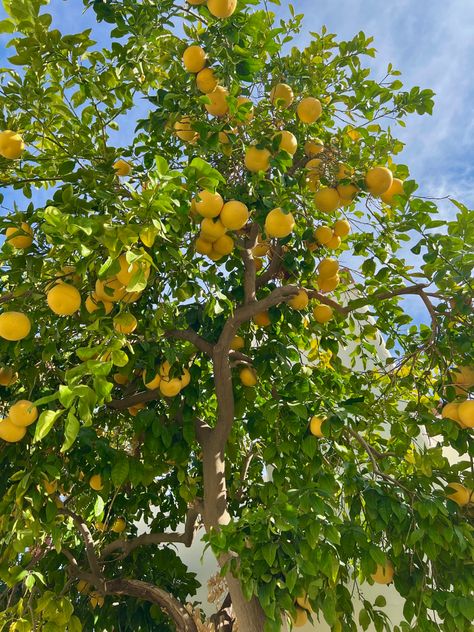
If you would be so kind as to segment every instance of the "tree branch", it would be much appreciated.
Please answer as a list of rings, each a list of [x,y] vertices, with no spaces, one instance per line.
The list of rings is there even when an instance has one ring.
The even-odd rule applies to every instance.
[[[96,579],[95,584],[99,589],[103,586],[104,578],[100,568],[98,559],[95,552],[93,539],[89,529],[81,517],[70,509],[64,507],[59,510],[59,512],[72,518],[84,542],[88,563],[93,575]]]
[[[259,276],[256,281],[256,288],[259,289],[267,284],[271,280],[277,276],[281,268],[282,260],[282,245],[278,242],[273,249],[271,261],[268,269]]]
[[[194,538],[197,518],[202,513],[202,504],[199,500],[188,509],[183,533],[170,532],[172,533],[155,533],[143,534],[135,538],[127,540],[123,539],[118,539],[105,546],[101,555],[101,561],[108,557],[112,553],[120,550],[124,552],[117,559],[122,559],[128,556],[132,551],[141,546],[156,545],[164,543],[181,543],[188,547],[190,547]]]
[[[242,250],[242,257],[244,264],[244,304],[253,303],[256,299],[256,272],[255,263],[252,251],[257,242],[259,227],[257,223],[252,223],[248,235],[245,240]]]
[[[132,406],[142,403],[146,403],[152,401],[161,397],[161,393],[159,388],[156,389],[143,391],[120,399],[114,399],[110,401],[107,405],[108,407],[113,408],[117,410],[124,410]]]
[[[173,338],[182,340],[190,342],[198,349],[209,356],[212,356],[213,347],[211,343],[210,343],[200,336],[192,329],[188,329],[184,330],[170,330],[165,332],[164,335],[167,338]]]

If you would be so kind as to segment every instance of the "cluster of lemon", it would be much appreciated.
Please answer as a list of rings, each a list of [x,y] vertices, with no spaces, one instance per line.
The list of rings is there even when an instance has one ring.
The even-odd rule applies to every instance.
[[[19,400],[9,408],[8,416],[0,421],[0,438],[9,443],[14,443],[19,441],[24,438],[28,426],[34,423],[38,417],[38,411],[31,401],[25,400]]]
[[[203,218],[200,225],[200,234],[195,242],[195,250],[199,253],[208,256],[211,260],[216,261],[232,252],[234,245],[233,239],[228,235],[226,231],[236,231],[242,229],[249,219],[249,211],[246,205],[236,200],[225,202],[218,192],[213,193],[203,189],[192,202],[192,212],[196,212]]]
[[[179,394],[181,390],[185,388],[190,382],[190,374],[187,368],[183,368],[183,373],[178,377],[170,377],[171,366],[169,362],[165,361],[161,366],[157,368],[155,376],[150,380],[147,381],[146,374],[146,369],[143,374],[143,383],[147,389],[152,390],[159,388],[161,395],[168,397],[173,397]]]
[[[469,390],[474,387],[474,368],[470,367],[461,367],[454,372],[453,381],[456,390],[459,395],[464,395],[464,397],[455,402],[450,402],[443,407],[442,413],[442,417],[453,420],[462,428],[474,428],[474,400],[467,399],[465,396]]]
[[[314,232],[314,238],[317,244],[331,250],[336,250],[341,246],[342,240],[350,234],[351,228],[349,221],[346,219],[340,219],[335,222],[333,226],[324,225],[318,226]],[[310,244],[310,250],[314,249],[315,244]]]

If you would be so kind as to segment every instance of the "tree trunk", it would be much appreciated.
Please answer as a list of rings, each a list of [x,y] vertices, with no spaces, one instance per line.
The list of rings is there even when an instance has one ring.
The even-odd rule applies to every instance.
[[[226,573],[226,579],[231,597],[233,609],[239,628],[239,632],[263,632],[265,622],[266,618],[257,598],[253,597],[250,602],[246,600],[243,594],[240,581],[234,577],[231,573]]]

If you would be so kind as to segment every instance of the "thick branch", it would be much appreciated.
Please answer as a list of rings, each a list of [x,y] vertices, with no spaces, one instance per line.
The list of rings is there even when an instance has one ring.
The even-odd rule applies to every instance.
[[[197,502],[189,508],[183,533],[178,533],[174,532],[168,533],[155,533],[143,534],[130,540],[118,539],[105,546],[101,555],[101,560],[105,559],[112,553],[119,550],[123,551],[119,559],[122,559],[129,555],[132,551],[141,546],[156,545],[164,543],[183,543],[187,548],[191,546],[193,540],[196,527],[196,522],[198,517],[202,511],[201,503]]]
[[[59,512],[72,518],[73,519],[80,534],[84,542],[88,562],[92,573],[97,579],[97,583],[103,583],[104,579],[99,564],[98,559],[95,552],[93,539],[89,529],[86,524],[80,516],[74,512],[66,508],[61,508]]]
[[[207,355],[212,356],[213,346],[203,338],[197,334],[194,330],[190,329],[185,330],[170,330],[165,332],[164,336],[168,338],[173,338],[182,340],[190,342],[198,349]]]
[[[146,403],[152,401],[161,397],[161,393],[159,388],[156,389],[143,391],[126,397],[121,399],[114,399],[109,402],[108,406],[117,410],[123,410],[141,403]]]
[[[251,303],[256,300],[256,272],[255,263],[252,251],[256,244],[258,236],[258,231],[259,227],[257,223],[253,223],[250,228],[249,234],[245,240],[244,246],[242,249],[242,257],[244,264],[244,304]]]
[[[407,286],[390,291],[374,293],[364,299],[362,303],[360,299],[354,299],[357,304],[354,308],[349,305],[343,308],[345,314],[355,311],[374,302],[388,299],[396,297],[396,296],[420,294],[420,291],[429,286],[429,284],[424,284],[420,283],[412,286]]]
[[[169,593],[158,587],[144,581],[128,579],[114,579],[107,582],[106,587],[105,594],[129,596],[138,599],[147,601],[157,605],[165,611],[173,621],[176,627],[176,632],[198,632],[196,624],[190,614],[182,604]]]
[[[333,310],[343,315],[347,315],[347,308],[341,305],[335,301],[329,298],[316,290],[311,290],[306,290],[309,298],[313,298],[317,299],[321,303],[330,306]]]
[[[271,280],[277,276],[281,268],[282,262],[282,245],[278,242],[273,249],[271,262],[267,270],[258,277],[256,281],[256,288],[259,289],[267,284]]]

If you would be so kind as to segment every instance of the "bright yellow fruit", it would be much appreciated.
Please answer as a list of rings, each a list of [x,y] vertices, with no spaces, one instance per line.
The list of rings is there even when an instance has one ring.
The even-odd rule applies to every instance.
[[[365,178],[366,185],[370,193],[375,196],[379,196],[387,192],[391,186],[393,181],[393,177],[392,173],[388,168],[377,166],[368,171]]]
[[[334,275],[336,276],[330,277],[325,277],[319,276],[317,280],[318,285],[319,289],[323,292],[330,292],[337,288],[340,282],[340,278],[338,274]]]
[[[0,337],[10,341],[16,341],[21,340],[28,336],[31,329],[31,323],[28,317],[25,313],[14,311],[0,313]]]
[[[283,150],[292,155],[296,153],[298,145],[297,140],[293,133],[286,130],[276,133],[273,138],[278,137],[280,138],[279,145],[280,150]]]
[[[120,385],[124,385],[128,384],[130,378],[126,375],[118,372],[113,375],[114,382]]]
[[[126,526],[126,522],[124,518],[120,517],[114,521],[114,522],[110,528],[111,531],[116,533],[119,534],[123,532],[125,530]]]
[[[95,293],[92,293],[92,295],[88,295],[85,302],[85,307],[88,313],[92,314],[97,311],[102,307],[105,311],[106,316],[112,311],[113,307],[113,303],[106,301],[101,301],[97,299]]]
[[[18,159],[26,148],[22,137],[19,133],[9,130],[0,132],[0,155],[8,159]]]
[[[324,324],[333,318],[334,313],[332,308],[330,306],[323,304],[318,304],[313,309],[313,316],[318,323]]]
[[[312,158],[305,164],[305,168],[313,172],[320,174],[322,166],[322,160],[318,158]]]
[[[38,411],[31,401],[27,400],[20,400],[10,407],[9,413],[9,417],[12,423],[20,427],[29,426],[37,420],[38,416]]]
[[[323,187],[315,193],[314,202],[316,209],[322,212],[330,213],[335,211],[341,204],[341,200],[339,194],[335,188],[327,187]]]
[[[322,114],[322,108],[321,104],[319,100],[313,97],[306,97],[300,101],[297,107],[297,115],[301,122],[308,124],[314,123]]]
[[[13,424],[8,417],[0,421],[0,439],[10,443],[14,443],[19,441],[25,437],[26,431],[26,427]]]
[[[338,184],[336,189],[340,197],[345,204],[351,203],[354,198],[358,192],[358,188],[352,184]]]
[[[212,242],[208,241],[200,236],[196,239],[195,244],[195,249],[199,254],[208,255],[211,253],[212,249]]]
[[[297,597],[296,600],[297,604],[302,608],[309,611],[313,611],[307,595],[301,597]]]
[[[205,68],[198,72],[196,79],[196,84],[199,91],[205,94],[213,92],[218,85],[218,81],[212,68]]]
[[[441,413],[443,418],[452,420],[456,422],[460,422],[458,411],[459,404],[455,402],[451,402],[446,404],[443,408]]]
[[[237,0],[207,0],[207,5],[208,9],[213,16],[221,19],[230,17],[234,12],[236,8],[237,4]]]
[[[228,235],[224,235],[218,239],[213,243],[212,247],[215,253],[220,254],[218,255],[224,256],[229,254],[233,251],[234,247],[234,241]]]
[[[314,236],[316,240],[319,244],[323,245],[329,242],[333,235],[333,230],[331,227],[322,225],[318,227],[314,232]]]
[[[252,121],[254,117],[254,113],[253,102],[248,97],[240,96],[237,99],[237,106],[239,109],[241,105],[250,104],[252,105],[245,114],[243,121],[237,121],[236,124],[241,125],[247,122],[247,123]]]
[[[278,207],[269,212],[265,220],[265,230],[268,237],[283,238],[291,234],[295,225],[294,216],[290,213],[285,213],[282,209]]]
[[[253,322],[258,326],[265,327],[270,326],[271,322],[268,312],[264,311],[266,312],[261,312],[256,314],[253,318]]]
[[[241,382],[244,386],[251,387],[255,386],[258,380],[256,372],[253,368],[249,367],[245,367],[240,371],[239,375]]]
[[[237,351],[242,348],[244,347],[245,343],[243,337],[239,336],[240,335],[235,335],[231,343],[230,348],[235,351]]]
[[[155,375],[151,380],[147,382],[146,379],[146,368],[143,374],[143,382],[145,386],[148,390],[153,390],[159,387],[161,379],[161,376],[159,371],[157,371]]]
[[[303,289],[299,289],[298,294],[292,298],[288,301],[288,305],[294,309],[298,311],[305,309],[308,305],[309,299],[307,292]]]
[[[198,139],[199,135],[197,131],[192,128],[192,122],[191,118],[187,116],[183,116],[174,123],[174,130],[177,137],[181,140],[187,142],[194,143]]]
[[[214,242],[216,241],[225,234],[226,230],[225,226],[223,224],[219,219],[215,221],[211,218],[204,218],[201,223],[201,237],[210,242]]]
[[[349,221],[345,219],[341,219],[343,220],[337,220],[334,225],[334,234],[336,235],[342,239],[348,235],[350,234],[351,228]]]
[[[270,99],[273,104],[284,108],[288,108],[292,103],[294,99],[293,89],[288,85],[283,83],[279,83],[273,87],[270,93]]]
[[[72,315],[79,310],[81,303],[81,296],[76,287],[65,283],[59,283],[52,288],[47,294],[47,303],[51,310],[56,314],[62,316]]]
[[[467,488],[463,485],[459,483],[454,482],[448,484],[448,488],[455,490],[451,494],[447,494],[447,497],[453,501],[460,506],[464,506],[470,503],[472,498],[472,492]]]
[[[240,201],[232,200],[226,203],[225,203],[220,214],[220,220],[227,230],[239,230],[244,227],[248,220],[249,216],[248,207]]]
[[[116,276],[117,279],[122,285],[127,286],[135,275],[141,270],[144,275],[146,281],[150,274],[150,264],[142,260],[135,261],[132,263],[128,262],[124,253],[118,259],[120,269]]]
[[[102,479],[100,474],[95,474],[89,479],[89,484],[92,489],[96,491],[101,491],[103,488],[103,484]]]
[[[144,409],[147,406],[143,403],[138,403],[132,406],[131,406],[127,409],[131,416],[136,416],[140,410]]]
[[[270,167],[270,160],[271,156],[270,152],[266,149],[259,149],[255,146],[251,146],[246,149],[244,162],[247,169],[252,172],[267,171]]]
[[[404,195],[404,188],[403,181],[397,178],[393,178],[392,184],[387,191],[380,196],[382,201],[387,204],[392,206],[396,204],[396,200],[394,198],[395,195]]]
[[[310,432],[315,436],[320,438],[324,436],[321,429],[322,425],[325,420],[324,418],[317,416],[313,416],[310,421]]]
[[[185,388],[189,384],[191,380],[191,376],[189,370],[186,368],[184,368],[180,379],[181,383],[181,388]]]
[[[295,617],[292,617],[293,627],[297,628],[305,626],[308,622],[308,617],[307,610],[297,607],[296,609],[296,613]]]
[[[262,241],[264,242],[257,243],[255,247],[252,249],[252,253],[254,257],[262,257],[266,255],[269,251],[270,250],[270,246],[268,242]]]
[[[114,317],[113,322],[114,329],[119,333],[125,334],[129,334],[133,332],[136,328],[138,324],[137,320],[133,314],[123,312]]]
[[[371,575],[371,576],[375,583],[382,584],[386,585],[391,583],[393,579],[394,573],[394,569],[392,563],[388,560],[384,566],[377,564],[377,569],[375,573]]]
[[[131,173],[132,169],[132,166],[127,162],[122,159],[120,159],[114,163],[113,167],[117,176],[121,176],[122,177],[127,176]]]
[[[13,385],[18,379],[18,373],[14,372],[10,367],[0,367],[0,385],[7,387]]]
[[[126,290],[122,299],[123,303],[128,304],[138,301],[142,294],[142,292],[141,291],[133,292],[128,292]]]
[[[341,245],[341,239],[338,235],[334,234],[329,241],[325,244],[327,248],[331,250],[335,250],[339,248]]]
[[[466,366],[460,366],[453,374],[453,382],[455,385],[467,387],[465,388],[468,389],[474,386],[474,368]]]
[[[318,270],[320,277],[325,278],[333,277],[339,270],[339,264],[337,260],[329,258],[324,258],[318,265]]]
[[[191,73],[197,73],[202,70],[205,66],[207,57],[205,51],[201,47],[196,45],[192,45],[187,48],[184,52],[182,58],[184,66],[187,71]]]
[[[198,195],[195,201],[195,207],[197,211],[202,217],[213,218],[217,217],[221,212],[224,205],[224,201],[222,197],[219,193],[213,193],[207,190],[202,190]]]
[[[53,494],[57,491],[58,485],[58,484],[57,480],[49,481],[45,479],[44,479],[42,483],[44,489],[48,495],[52,495]]]
[[[458,409],[458,413],[460,421],[468,428],[474,428],[474,400],[467,400],[459,404]]]
[[[5,234],[6,240],[9,244],[18,249],[25,249],[30,247],[33,241],[33,231],[31,227],[26,223],[22,222],[20,227],[10,227],[6,229]]]
[[[324,151],[324,144],[321,139],[315,138],[317,139],[306,141],[304,147],[304,152],[306,156],[311,158]]]
[[[177,395],[181,391],[182,385],[180,378],[173,378],[169,379],[169,377],[163,377],[160,382],[159,386],[161,394],[167,397],[173,397]]]
[[[95,286],[95,292],[98,300],[109,302],[117,302],[123,299],[126,294],[126,290],[124,286],[117,278],[113,277],[104,281],[97,279]]]
[[[217,86],[212,92],[207,95],[211,102],[205,105],[207,112],[212,115],[218,117],[222,117],[226,115],[229,109],[227,98],[229,94],[227,89],[221,86]]]
[[[341,163],[337,165],[338,168],[336,173],[336,177],[338,180],[342,180],[346,179],[351,178],[353,173],[353,169],[349,166],[345,164]]]

